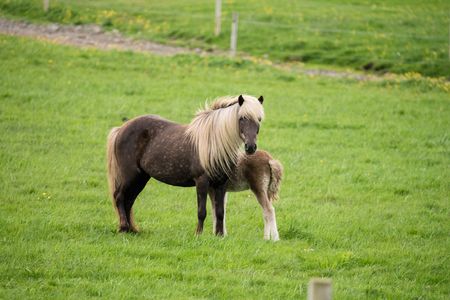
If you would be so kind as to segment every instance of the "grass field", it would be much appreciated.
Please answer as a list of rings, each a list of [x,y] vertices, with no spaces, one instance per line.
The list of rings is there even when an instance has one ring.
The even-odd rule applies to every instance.
[[[450,293],[449,230],[450,101],[449,92],[422,79],[373,83],[297,75],[244,61],[210,57],[180,56],[165,58],[126,52],[103,52],[66,47],[20,38],[0,36],[0,179],[2,186],[0,217],[0,299],[167,298],[272,299],[305,298],[307,283],[312,276],[332,277],[335,299],[448,299]],[[207,98],[244,93],[265,96],[266,119],[261,128],[259,147],[269,151],[285,165],[285,177],[276,209],[281,241],[276,243],[263,241],[262,212],[250,192],[231,194],[228,210],[228,238],[216,238],[209,229],[200,237],[195,237],[196,205],[194,189],[176,188],[152,181],[135,203],[136,218],[141,230],[139,235],[116,234],[116,218],[108,197],[105,170],[105,140],[110,127],[120,125],[122,118],[149,113],[158,114],[179,122],[188,122]],[[209,215],[205,226],[212,227]]]
[[[164,1],[130,0],[103,1],[99,0],[51,0],[51,10],[46,14],[42,11],[42,0],[0,0],[0,14],[12,17],[72,24],[97,23],[110,30],[115,29],[138,38],[146,38],[162,42],[206,49],[229,49],[230,39],[231,15],[233,11],[240,13],[238,50],[257,56],[283,62],[305,62],[311,64],[329,65],[380,72],[392,71],[397,73],[416,72],[429,76],[441,76],[450,77],[449,42],[449,17],[450,5],[448,1],[439,0],[425,1],[412,0],[406,1],[382,1],[378,0],[336,1],[323,0],[293,1],[267,0],[261,1],[223,0],[223,33],[218,37],[214,37],[214,0],[168,0]]]

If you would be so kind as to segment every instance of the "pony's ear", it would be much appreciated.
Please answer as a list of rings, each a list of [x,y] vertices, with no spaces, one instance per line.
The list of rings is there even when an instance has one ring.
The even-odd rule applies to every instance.
[[[264,99],[262,95],[258,98],[258,99],[261,104],[263,104]]]
[[[241,107],[244,101],[244,99],[242,95],[240,95],[238,99],[238,102]]]

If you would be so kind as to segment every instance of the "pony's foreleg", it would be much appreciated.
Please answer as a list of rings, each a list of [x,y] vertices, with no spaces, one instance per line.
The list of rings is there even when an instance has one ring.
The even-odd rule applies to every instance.
[[[275,210],[272,204],[265,193],[260,193],[256,195],[256,196],[263,210],[264,228],[264,239],[269,240],[271,239],[275,241],[279,241],[279,235],[276,222]]]
[[[217,219],[215,211],[215,194],[213,189],[210,189],[208,193],[211,200],[212,213],[213,223],[213,233],[215,233],[216,223],[217,223]],[[227,235],[226,222],[226,211],[227,199],[228,193],[226,193],[224,199],[224,208],[223,227],[223,231],[224,235]]]
[[[207,212],[206,209],[207,195],[208,191],[209,183],[207,178],[201,178],[196,181],[197,200],[198,208],[198,222],[196,230],[196,234],[198,235],[202,233],[203,231],[204,220],[205,220]]]
[[[223,186],[216,187],[214,191],[215,195],[215,209],[216,221],[215,234],[221,236],[225,234],[224,226],[225,208],[224,206],[226,194],[226,189],[225,185],[221,185]]]

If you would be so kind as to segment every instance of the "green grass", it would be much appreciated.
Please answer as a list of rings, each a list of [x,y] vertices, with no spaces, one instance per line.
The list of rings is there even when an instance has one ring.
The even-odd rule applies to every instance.
[[[235,0],[223,1],[223,31],[220,37],[214,37],[214,1],[206,0],[185,1],[173,0],[160,1],[128,0],[103,1],[97,0],[51,0],[51,10],[46,14],[42,11],[42,0],[0,0],[0,14],[33,20],[57,22],[73,24],[96,23],[108,29],[116,28],[125,33],[140,38],[146,38],[162,42],[206,49],[229,49],[229,43],[231,15],[233,11],[239,12],[240,16],[238,50],[257,56],[283,62],[301,62],[383,72],[389,71],[398,73],[418,72],[423,75],[450,77],[450,62],[448,58],[449,2],[444,0],[422,1],[415,0],[405,1],[375,1],[361,0],[344,2],[340,1],[285,1],[275,0],[253,1]]]
[[[422,79],[373,83],[296,75],[244,61],[210,57],[180,56],[165,58],[126,52],[83,50],[20,38],[0,36],[0,181],[2,185],[0,217],[0,297],[5,299],[170,298],[270,299],[305,298],[308,279],[319,276],[332,278],[335,299],[447,299],[450,293],[449,230],[450,101],[449,92]],[[135,204],[136,217],[141,230],[139,235],[116,234],[116,219],[107,192],[105,169],[105,140],[110,127],[120,125],[122,117],[153,113],[181,122],[188,122],[206,98],[243,93],[265,96],[266,119],[261,128],[259,147],[269,151],[284,164],[285,172],[280,199],[276,206],[281,242],[263,242],[262,212],[250,192],[231,194],[228,209],[228,238],[218,238],[212,235],[210,215],[206,224],[208,230],[200,237],[195,237],[196,205],[194,189],[177,188],[151,181]]]

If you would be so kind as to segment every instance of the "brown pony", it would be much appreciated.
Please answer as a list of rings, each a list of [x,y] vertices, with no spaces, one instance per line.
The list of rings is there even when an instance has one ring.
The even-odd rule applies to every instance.
[[[108,179],[114,207],[119,217],[119,232],[136,232],[137,228],[133,220],[132,207],[137,197],[151,177],[170,185],[188,187],[195,186],[197,193],[198,217],[197,234],[201,234],[206,213],[206,204],[208,189],[214,193],[215,213],[216,222],[215,231],[216,235],[223,235],[224,200],[227,180],[237,162],[240,147],[244,142],[246,154],[253,154],[256,150],[256,139],[264,113],[262,105],[263,97],[256,98],[248,95],[237,97],[224,97],[218,99],[204,109],[199,111],[190,124],[184,125],[167,120],[155,115],[142,116],[128,121],[120,127],[113,128],[107,139]]]
[[[226,184],[226,190],[230,192],[236,192],[251,189],[257,199],[263,210],[264,228],[264,239],[276,241],[279,239],[274,208],[272,204],[278,197],[279,188],[281,183],[283,172],[283,168],[281,164],[278,160],[273,159],[269,152],[257,150],[253,155],[246,155],[242,153],[239,155],[237,163]],[[214,206],[214,191],[211,189],[209,193],[212,205],[213,223],[215,227],[216,221]],[[226,235],[225,218],[225,214],[223,221],[224,231]],[[226,210],[227,194],[224,201],[225,212]]]

